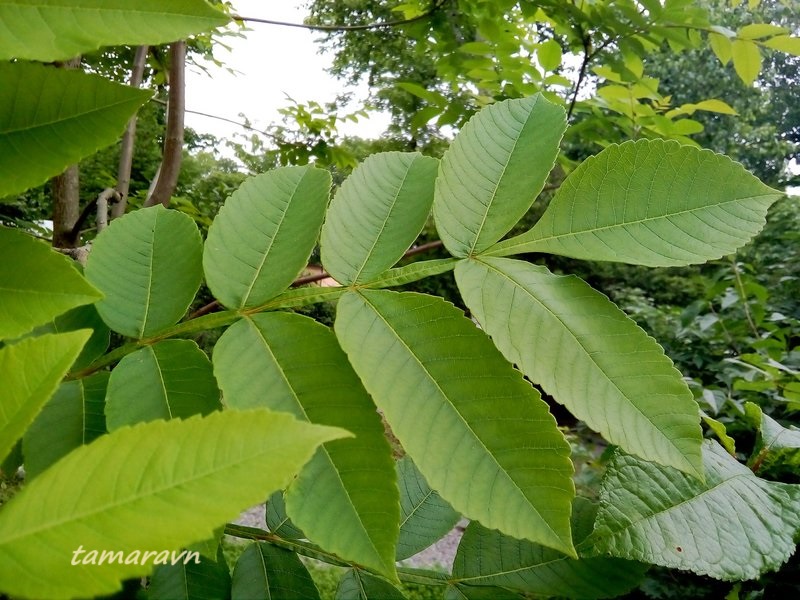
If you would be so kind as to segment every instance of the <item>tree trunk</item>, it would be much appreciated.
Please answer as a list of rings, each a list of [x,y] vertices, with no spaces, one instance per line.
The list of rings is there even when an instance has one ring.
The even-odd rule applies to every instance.
[[[78,219],[80,210],[79,165],[71,165],[61,175],[54,177],[51,181],[53,204],[53,246],[60,248],[73,248],[77,246],[78,236],[73,235],[73,228]],[[81,57],[77,57],[68,61],[57,63],[60,68],[69,69],[78,69],[81,62]]]
[[[121,152],[118,168],[117,183],[116,189],[120,196],[120,200],[112,207],[112,219],[121,216],[125,213],[129,189],[137,122],[137,118],[135,114],[129,121],[122,139]],[[138,46],[135,55],[129,85],[136,88],[140,87],[142,82],[145,64],[149,46]]]
[[[186,42],[173,42],[170,46],[169,97],[167,113],[166,135],[162,162],[153,191],[146,201],[144,206],[152,206],[159,203],[167,207],[175,189],[180,171],[183,147],[185,104],[185,66]]]

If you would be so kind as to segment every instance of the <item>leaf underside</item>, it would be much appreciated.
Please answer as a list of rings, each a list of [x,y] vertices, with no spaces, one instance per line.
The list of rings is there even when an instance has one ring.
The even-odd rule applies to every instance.
[[[296,553],[262,542],[257,542],[248,546],[239,558],[234,569],[231,591],[231,600],[253,600],[259,598],[266,598],[270,600],[319,600],[319,593],[308,571]]]

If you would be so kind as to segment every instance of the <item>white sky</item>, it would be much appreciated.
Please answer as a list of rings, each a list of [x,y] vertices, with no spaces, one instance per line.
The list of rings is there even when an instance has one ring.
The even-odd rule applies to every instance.
[[[255,128],[265,129],[272,123],[279,123],[282,117],[276,110],[287,105],[287,94],[300,103],[312,100],[322,103],[334,100],[345,88],[325,72],[332,58],[318,54],[319,45],[314,42],[320,33],[297,28],[251,23],[250,31],[244,32],[245,38],[225,38],[223,42],[231,47],[231,52],[220,49],[215,54],[226,66],[238,72],[235,76],[209,62],[208,67],[211,76],[194,69],[187,74],[187,93],[186,108],[240,121],[239,113],[245,114]],[[303,0],[233,0],[235,11],[242,16],[263,18],[291,22],[302,22],[306,12],[302,8]],[[234,133],[248,133],[244,129],[221,121],[189,113],[186,117],[186,124],[199,132],[208,133],[231,139]],[[386,116],[376,115],[368,120],[340,127],[341,132],[366,138],[377,137],[383,132],[388,122]],[[365,86],[355,100],[362,99],[367,95]],[[353,110],[361,106],[354,103]]]

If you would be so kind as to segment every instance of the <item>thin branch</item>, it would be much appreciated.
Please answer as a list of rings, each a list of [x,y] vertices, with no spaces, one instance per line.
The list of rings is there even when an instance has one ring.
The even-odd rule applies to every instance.
[[[305,29],[313,31],[324,31],[328,32],[347,31],[359,31],[376,29],[406,25],[427,19],[440,9],[448,0],[434,0],[430,8],[423,13],[412,18],[357,25],[345,25],[341,24],[333,25],[311,25],[303,23],[295,23],[235,15],[230,16],[233,20],[267,24],[272,25]]]
[[[737,287],[737,291],[741,300],[744,313],[749,326],[756,339],[760,339],[760,334],[754,321],[750,310],[746,292],[744,286],[738,266],[735,257],[730,257],[730,260]]]
[[[591,38],[581,30],[581,34],[583,47],[583,59],[580,68],[578,77],[567,113],[567,120],[571,119],[577,100],[579,92],[584,80],[589,63],[593,55],[591,48]]]
[[[98,196],[87,203],[87,204],[81,212],[72,229],[70,235],[77,240],[83,226],[88,219],[90,214],[94,211],[98,205],[99,201],[105,201],[107,206],[108,201],[119,201],[120,195],[118,191],[112,188],[107,188],[101,192]]]
[[[194,110],[186,109],[185,112],[189,114],[193,114],[202,116],[222,121],[259,133],[272,139],[276,139],[275,135],[263,130],[256,128],[244,123],[216,115]],[[159,98],[152,98],[151,101],[167,106],[168,102]]]
[[[442,240],[436,240],[412,248],[405,252],[403,256],[405,258],[413,256],[443,246]],[[314,274],[297,278],[292,282],[291,287],[295,287],[320,281],[330,277],[330,275],[324,270],[319,273]],[[190,320],[219,310],[221,306],[219,302],[215,300],[194,311],[186,320]]]

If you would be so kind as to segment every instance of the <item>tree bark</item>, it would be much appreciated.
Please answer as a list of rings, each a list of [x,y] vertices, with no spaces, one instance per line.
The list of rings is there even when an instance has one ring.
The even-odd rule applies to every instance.
[[[73,234],[73,228],[78,219],[80,211],[80,193],[78,164],[68,167],[61,175],[54,177],[51,181],[51,186],[53,202],[53,246],[59,248],[75,248],[78,240]],[[58,67],[66,69],[78,69],[81,62],[81,56],[57,64]]]
[[[183,40],[170,44],[169,96],[165,142],[162,162],[152,194],[147,199],[144,206],[152,206],[159,203],[167,207],[176,187],[181,165],[183,146],[185,107],[185,66],[186,44]]]
[[[121,152],[118,168],[117,183],[116,189],[120,196],[119,202],[113,206],[111,218],[122,216],[125,212],[129,189],[137,122],[137,118],[135,114],[129,121],[122,139]],[[136,88],[140,87],[143,80],[144,69],[149,47],[140,45],[136,50],[129,85]]]

